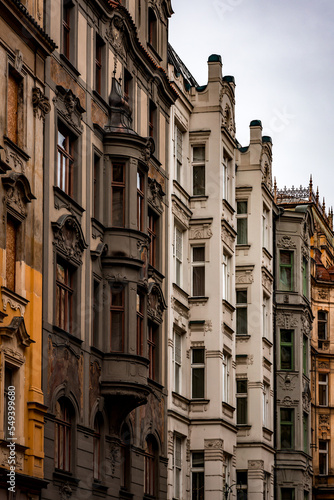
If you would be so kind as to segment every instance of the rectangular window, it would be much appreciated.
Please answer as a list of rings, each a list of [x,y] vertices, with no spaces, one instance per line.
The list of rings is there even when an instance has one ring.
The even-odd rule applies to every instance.
[[[73,5],[71,0],[63,0],[62,28],[62,50],[63,54],[67,59],[71,60],[71,33],[72,25],[71,21]]]
[[[112,166],[111,194],[111,220],[112,226],[124,227],[125,221],[125,163],[113,163]]]
[[[280,250],[279,255],[279,289],[283,291],[293,291],[293,252],[286,250]]]
[[[241,379],[236,381],[237,391],[236,395],[237,417],[237,424],[247,424],[247,418],[248,420],[247,411],[247,405],[248,407],[247,398],[247,379]]]
[[[7,135],[10,140],[19,145],[21,139],[19,131],[22,126],[23,122],[23,78],[11,67],[9,67],[8,75],[7,106]]]
[[[74,156],[74,137],[70,133],[66,127],[59,123],[58,127],[57,160],[57,186],[70,196],[73,196]]]
[[[95,46],[95,90],[100,94],[102,94],[103,86],[103,75],[104,71],[103,62],[103,56],[104,48],[105,44],[102,38],[97,34],[96,33]]]
[[[281,488],[281,500],[295,500],[295,490],[292,488]]]
[[[270,236],[270,228],[269,209],[268,211],[264,205],[263,209],[262,224],[262,243],[263,247],[269,250]]]
[[[148,212],[148,226],[147,230],[150,237],[149,254],[149,264],[154,267],[156,268],[157,266],[157,241],[158,221],[158,217],[155,213],[150,210]]]
[[[192,294],[195,298],[195,296],[205,296],[205,245],[201,246],[193,246],[192,249]]]
[[[306,335],[303,335],[303,374],[308,376],[308,340]]]
[[[318,310],[318,315],[318,348],[321,349],[323,348],[324,341],[328,340],[327,339],[328,317],[328,315],[327,311]]]
[[[100,168],[100,158],[101,157],[96,154],[94,154],[93,173],[93,217],[98,219],[99,215],[99,198],[100,200],[99,191]]]
[[[125,69],[124,70],[124,97],[125,99],[129,104],[131,108],[133,104],[133,97],[132,99],[133,93],[133,79],[130,73]]]
[[[204,398],[205,392],[205,349],[199,349],[195,348],[197,349],[192,349],[192,363],[191,367],[192,371],[192,399],[200,399]]]
[[[149,137],[151,137],[156,143],[157,137],[157,108],[153,101],[150,101],[149,106]]]
[[[222,365],[223,371],[223,394],[222,401],[228,404],[230,403],[230,384],[231,362],[231,357],[228,353],[223,353],[223,367]]]
[[[229,180],[228,169],[229,161],[227,157],[225,156],[224,155],[223,162],[223,199],[227,201],[229,200]]]
[[[57,401],[56,406],[55,431],[55,468],[67,472],[71,471],[71,459],[72,451],[71,447],[72,441],[72,417],[70,409],[63,397],[60,401]]]
[[[231,257],[224,253],[223,256],[223,300],[230,302],[231,288]]]
[[[139,231],[143,231],[144,209],[144,175],[142,172],[138,170],[137,173],[137,228]]]
[[[237,216],[236,214],[237,220],[237,244],[245,245],[248,244],[248,224],[247,220],[248,208],[248,202],[246,201],[237,201]]]
[[[270,500],[271,496],[270,495],[270,493],[271,476],[269,473],[265,472],[264,472],[263,491],[263,500]]]
[[[174,144],[175,149],[174,153],[175,159],[175,177],[177,181],[177,182],[181,183],[182,162],[183,148],[183,134],[179,127],[175,124],[175,146]]]
[[[7,215],[6,238],[6,286],[13,291],[15,291],[16,279],[16,271],[17,249],[17,234],[18,226],[14,219]]]
[[[248,333],[247,307],[247,290],[236,290],[236,333],[239,335],[247,335]]]
[[[328,475],[328,441],[323,440],[319,440],[319,475]]]
[[[294,409],[280,408],[280,439],[281,449],[292,449],[294,440]]]
[[[153,380],[157,380],[158,372],[157,354],[158,338],[159,329],[158,326],[150,322],[148,325],[148,358],[150,362],[149,367],[149,378]]]
[[[271,335],[270,334],[270,320],[269,322],[270,314],[270,300],[264,294],[263,299],[263,337],[270,339]]]
[[[174,438],[174,454],[173,458],[174,472],[174,500],[178,500],[182,498],[182,485],[181,481],[182,477],[181,478],[182,464],[182,439],[176,435]]]
[[[110,352],[124,352],[124,288],[122,284],[117,285],[113,284],[110,289],[111,298],[110,305]]]
[[[192,493],[191,500],[204,500],[204,452],[192,452],[191,457],[191,483]]]
[[[73,272],[66,262],[57,259],[56,270],[56,325],[60,328],[71,333],[72,327],[72,319],[73,297],[74,292],[73,281]]]
[[[303,445],[304,451],[307,455],[309,452],[308,433],[308,415],[305,413],[303,413]]]
[[[182,365],[182,337],[179,333],[175,332],[174,333],[174,352],[173,350],[174,358],[174,390],[175,392],[180,394],[181,392],[181,385],[182,379],[181,375]]]
[[[319,380],[319,406],[328,406],[328,374],[326,373],[320,373],[318,374]]]
[[[264,383],[263,390],[263,426],[268,429],[270,428],[270,416],[269,412],[270,404],[269,406],[270,398],[270,387],[268,384]]]
[[[192,162],[193,170],[193,196],[205,196],[205,146],[193,146],[192,150],[193,156],[193,164]]]
[[[143,356],[144,354],[144,297],[141,293],[137,293],[136,304],[137,326],[137,355]]]
[[[243,471],[237,470],[236,473],[236,477],[237,499],[247,500],[248,492],[248,475],[247,471]]]
[[[288,330],[282,329],[280,332],[280,370],[294,370],[294,334],[293,330]]]
[[[182,287],[182,271],[183,249],[183,232],[176,226],[175,225],[174,232],[174,246],[173,251],[174,249],[175,269],[175,282],[178,286]]]
[[[302,280],[303,290],[303,294],[307,299],[308,297],[308,263],[304,256],[303,258],[302,269]]]

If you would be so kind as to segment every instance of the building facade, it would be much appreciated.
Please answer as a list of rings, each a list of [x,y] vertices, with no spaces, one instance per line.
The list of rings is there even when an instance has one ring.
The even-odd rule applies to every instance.
[[[41,498],[90,498],[101,495],[105,498],[166,498],[167,477],[166,378],[167,323],[165,319],[167,220],[166,202],[169,112],[176,95],[167,78],[167,23],[172,12],[170,1],[152,2],[75,1],[57,0],[46,4],[47,29],[59,46],[48,62],[47,94],[53,105],[46,124],[44,196],[44,264],[43,383],[48,409],[45,419],[45,476],[49,483]]]
[[[40,499],[41,489],[47,484],[44,480],[44,417],[46,409],[41,383],[42,351],[42,258],[43,148],[44,120],[51,107],[45,95],[45,61],[56,46],[43,29],[43,9],[42,2],[32,0],[26,8],[20,1],[9,0],[1,3],[0,32],[0,90],[2,98],[0,113],[0,209],[1,218],[0,243],[0,284],[1,288],[0,317],[0,498]]]

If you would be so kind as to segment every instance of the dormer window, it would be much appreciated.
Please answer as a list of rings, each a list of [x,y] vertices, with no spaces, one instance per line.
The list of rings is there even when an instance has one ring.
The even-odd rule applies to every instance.
[[[148,41],[151,46],[155,49],[157,49],[157,21],[156,16],[152,8],[148,8]]]

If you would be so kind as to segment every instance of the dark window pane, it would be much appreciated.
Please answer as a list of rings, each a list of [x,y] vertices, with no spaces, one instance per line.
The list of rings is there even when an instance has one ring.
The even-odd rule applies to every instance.
[[[192,371],[192,397],[195,398],[204,398],[204,368],[193,368]]]
[[[123,329],[123,313],[121,312],[114,311],[112,312],[111,323],[112,321],[111,328],[111,351],[122,351],[123,349],[122,343],[123,341],[122,337]]]
[[[238,202],[237,203],[237,214],[247,214],[247,201],[240,201]]]
[[[236,293],[236,300],[237,304],[246,304],[247,302],[247,290],[238,290]]]
[[[288,330],[281,330],[281,343],[291,343],[292,341],[292,331]]]
[[[247,393],[247,380],[237,380],[237,393]]]
[[[112,224],[116,226],[122,226],[124,225],[123,218],[123,203],[124,192],[123,188],[115,188],[114,186],[113,190],[112,205]]]
[[[281,369],[292,369],[292,350],[290,346],[281,346]]]
[[[204,472],[193,472],[192,475],[192,500],[204,500]]]
[[[203,266],[196,266],[198,267],[193,267],[193,296],[204,296],[205,294],[205,267]]]
[[[248,333],[247,326],[247,308],[243,307],[245,308],[237,308],[237,313],[236,317],[237,323],[236,328],[237,334],[242,334],[246,335]]]
[[[196,165],[198,166],[193,166],[193,195],[205,195],[205,169],[204,165],[199,165],[201,166]]]
[[[205,258],[205,248],[204,246],[202,247],[193,247],[193,262],[204,262]]]
[[[291,259],[292,255],[293,254],[289,251],[285,251],[281,250],[280,253],[280,263],[284,265],[291,265],[292,261]]]
[[[203,467],[204,469],[204,453],[202,452],[193,452],[192,455],[192,467],[198,467],[196,468]]]
[[[238,219],[237,220],[237,244],[247,244],[248,240],[247,227],[247,218],[240,218]]]
[[[122,184],[124,180],[123,177],[123,165],[121,164],[113,164],[113,182],[122,182]]]
[[[193,162],[204,162],[205,160],[205,146],[200,146],[196,147],[193,147]]]
[[[195,364],[200,364],[204,363],[204,349],[194,349],[192,350],[193,356],[193,360],[191,361]]]
[[[245,397],[238,397],[237,400],[237,424],[246,424],[247,422],[247,398]]]

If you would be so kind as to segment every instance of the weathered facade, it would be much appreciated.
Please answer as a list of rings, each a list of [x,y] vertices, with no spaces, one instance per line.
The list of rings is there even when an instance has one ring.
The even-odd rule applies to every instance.
[[[275,406],[276,488],[276,497],[285,500],[300,500],[312,497],[312,478],[313,474],[311,448],[311,374],[310,353],[313,316],[311,306],[311,268],[310,243],[314,230],[314,219],[309,204],[284,204],[284,198],[274,193],[280,210],[276,219],[275,232],[276,245],[275,294],[276,299],[274,304],[276,357],[275,362]]]
[[[172,12],[170,2],[141,2],[85,1],[58,1],[47,2],[47,29],[58,45],[48,65],[47,94],[53,105],[46,124],[44,199],[44,267],[43,380],[48,410],[45,420],[45,477],[50,483],[42,498],[80,498],[101,495],[107,498],[166,498],[167,471],[166,384],[166,346],[165,295],[167,210],[165,204],[169,109],[176,96],[167,78],[167,22]]]
[[[1,295],[0,306],[0,498],[39,499],[42,488],[46,485],[44,478],[44,417],[46,410],[41,383],[42,351],[42,230],[43,186],[43,139],[45,115],[50,111],[50,104],[44,94],[45,60],[56,46],[43,30],[43,6],[41,1],[31,1],[26,9],[20,1],[8,0],[1,3],[0,32],[0,92],[1,96],[0,121],[0,278]]]

